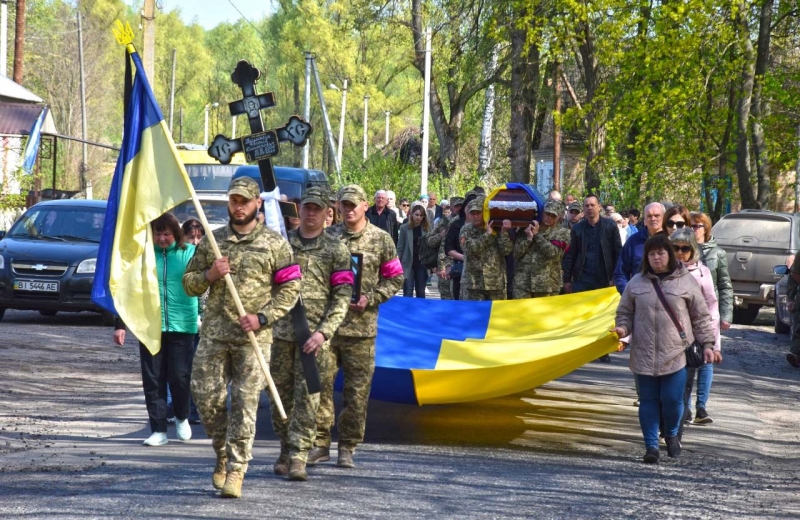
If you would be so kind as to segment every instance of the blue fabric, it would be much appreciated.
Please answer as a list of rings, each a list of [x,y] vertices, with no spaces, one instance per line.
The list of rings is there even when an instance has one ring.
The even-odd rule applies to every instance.
[[[684,391],[686,383],[687,373],[685,368],[672,374],[661,376],[652,376],[635,374],[638,383],[639,393],[639,419],[644,441],[646,447],[658,447],[658,435],[660,419],[663,413],[664,425],[664,433],[666,437],[677,437],[684,410]]]
[[[713,378],[713,364],[707,363],[697,369],[697,389],[696,408],[705,408],[708,400]]]
[[[627,240],[623,247],[614,271],[614,284],[620,294],[622,294],[628,282],[641,268],[645,243],[649,237],[648,230],[645,228],[633,235]]]
[[[27,174],[31,174],[33,170],[40,146],[42,127],[49,109],[45,106],[30,130],[22,158],[22,168]]]

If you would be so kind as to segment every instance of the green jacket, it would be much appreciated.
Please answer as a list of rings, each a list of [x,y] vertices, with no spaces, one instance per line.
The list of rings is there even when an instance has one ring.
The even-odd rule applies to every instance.
[[[176,242],[165,249],[155,246],[155,253],[157,265],[157,275],[160,294],[162,331],[197,334],[198,301],[197,297],[187,295],[182,284],[183,275],[195,251],[195,246],[191,244],[185,244],[184,249],[178,249]]]
[[[734,298],[732,284],[728,268],[727,255],[725,251],[717,245],[715,238],[711,237],[709,241],[703,244],[699,244],[703,263],[707,266],[711,273],[713,283],[719,303],[720,319],[725,322],[732,323],[733,315]]]

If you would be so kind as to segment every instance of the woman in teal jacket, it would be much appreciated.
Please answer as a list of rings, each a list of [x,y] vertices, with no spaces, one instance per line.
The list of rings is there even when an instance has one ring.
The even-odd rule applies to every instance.
[[[184,237],[180,224],[172,214],[164,214],[152,222],[161,308],[161,350],[153,356],[140,341],[140,355],[143,386],[152,434],[143,445],[156,446],[167,444],[167,383],[171,391],[178,439],[185,440],[191,439],[191,428],[188,421],[190,410],[190,385],[194,340],[197,331],[198,309],[198,298],[188,296],[183,289],[182,278],[187,265],[194,254],[195,246],[184,242]],[[118,321],[114,336],[115,342],[121,346],[125,340],[125,327]]]

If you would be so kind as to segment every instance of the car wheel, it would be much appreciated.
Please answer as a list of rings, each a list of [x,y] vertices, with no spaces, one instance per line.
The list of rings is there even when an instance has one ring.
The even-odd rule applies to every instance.
[[[50,317],[55,316],[57,313],[57,311],[53,310],[41,310],[39,311],[40,315]]]
[[[753,324],[757,317],[761,306],[757,305],[751,305],[746,308],[734,308],[733,313],[733,320],[735,324],[749,325]]]
[[[790,334],[790,326],[781,321],[778,315],[777,309],[776,308],[774,328],[776,334]]]

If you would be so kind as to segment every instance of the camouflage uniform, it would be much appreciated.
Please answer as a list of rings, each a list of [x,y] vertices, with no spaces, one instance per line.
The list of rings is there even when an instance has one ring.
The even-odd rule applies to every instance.
[[[514,299],[530,298],[555,295],[559,293],[563,285],[561,265],[561,261],[570,241],[570,231],[557,224],[549,228],[542,229],[530,240],[523,231],[517,234],[514,246],[514,255],[517,261],[514,281],[513,294]],[[563,205],[558,201],[548,201],[545,206],[545,212],[558,216],[563,214]]]
[[[476,227],[469,223],[462,227],[459,237],[464,257],[464,266],[461,281],[461,300],[505,300],[507,293],[507,284],[505,256],[513,253],[513,245],[507,232],[487,233],[485,227]],[[467,212],[483,208],[483,198],[477,198],[469,203]]]
[[[311,333],[319,331],[327,338],[316,358],[318,372],[322,375],[330,370],[330,342],[348,312],[352,292],[353,276],[350,266],[350,255],[346,247],[337,239],[323,232],[310,243],[303,244],[296,229],[288,233],[288,239],[302,271],[301,298],[304,304]],[[316,436],[316,416],[319,405],[319,393],[309,394],[300,357],[302,348],[296,341],[291,316],[284,316],[274,326],[273,333],[275,340],[272,346],[271,371],[288,419],[281,419],[276,406],[272,405],[272,421],[274,430],[281,441],[281,455],[293,459],[298,458],[305,463]],[[310,188],[300,203],[312,202],[323,208],[327,207],[327,197],[321,198],[317,197],[318,188]]]
[[[183,285],[187,295],[198,296],[210,288],[201,331],[201,339],[193,363],[191,389],[206,433],[212,440],[212,445],[218,457],[227,457],[229,471],[246,471],[252,452],[256,415],[260,393],[265,384],[264,377],[246,333],[242,330],[235,305],[223,278],[209,284],[205,272],[212,267],[215,259],[208,237],[203,237],[183,277]],[[239,236],[229,224],[213,232],[221,253],[228,258],[232,278],[247,314],[264,314],[267,321],[255,334],[264,358],[269,359],[273,324],[291,310],[300,292],[300,272],[293,260],[292,249],[282,236],[259,224],[247,235]],[[241,195],[251,199],[259,195],[258,185],[251,179],[242,178],[233,181],[228,193]],[[229,415],[227,404],[227,386],[231,382],[231,410]]]
[[[452,260],[444,254],[444,248],[445,242],[441,233],[446,233],[448,227],[450,222],[450,218],[446,216],[442,216],[436,223],[431,231],[426,237],[427,242],[429,246],[438,248],[437,263],[437,272],[445,270],[447,266],[452,265]],[[437,273],[437,283],[441,300],[453,300],[450,288],[450,281],[446,279],[440,278]]]
[[[343,391],[344,405],[338,420],[339,449],[355,450],[356,445],[363,441],[369,395],[375,363],[375,338],[377,334],[378,306],[397,293],[402,286],[404,278],[402,266],[397,256],[395,245],[390,235],[368,222],[360,232],[352,232],[343,223],[330,227],[325,230],[345,244],[350,253],[363,253],[363,268],[361,276],[361,294],[367,297],[368,303],[364,313],[350,309],[331,344],[331,355],[344,372],[344,386]],[[317,417],[317,436],[314,445],[329,449],[331,442],[330,430],[334,422],[333,385],[336,372],[332,361],[331,368],[322,378],[322,389]],[[350,185],[341,188],[338,199],[356,204],[366,200],[366,193],[358,185]]]

